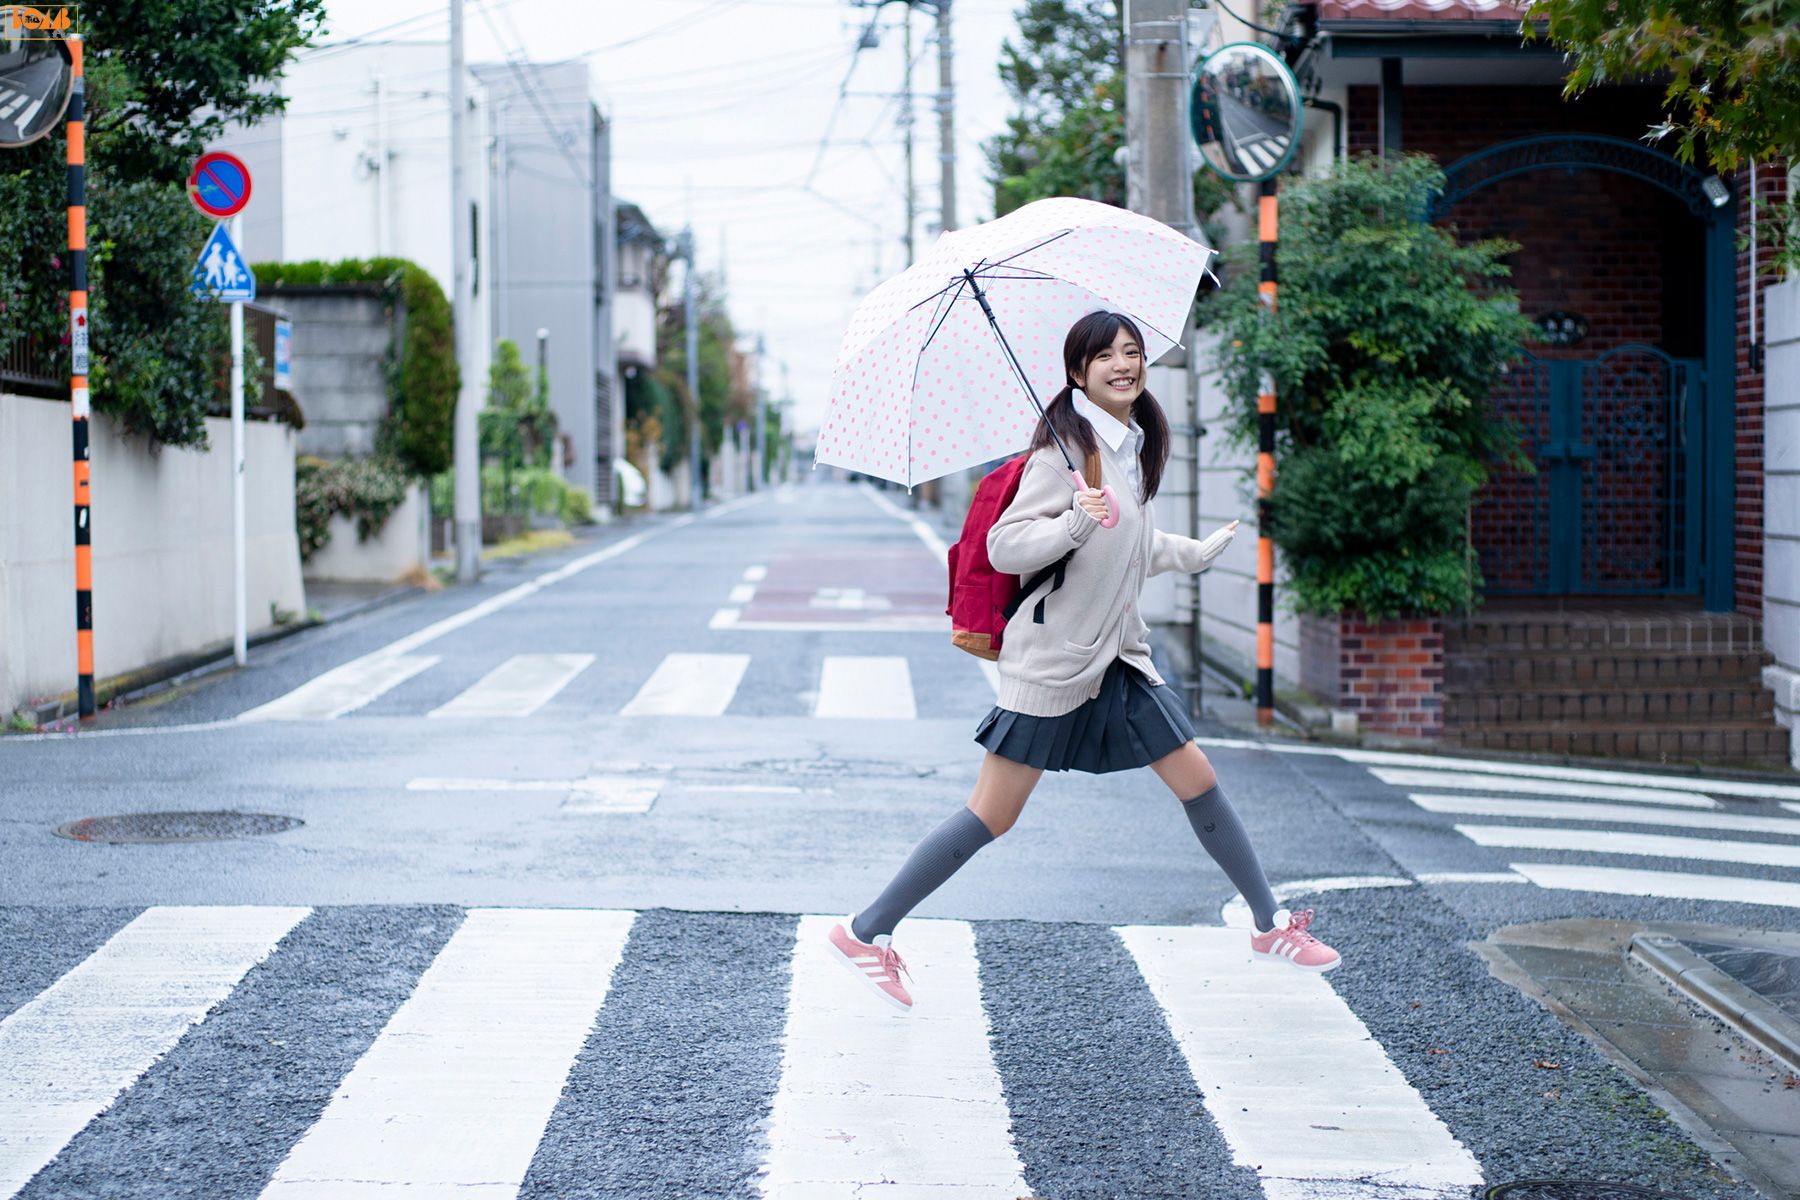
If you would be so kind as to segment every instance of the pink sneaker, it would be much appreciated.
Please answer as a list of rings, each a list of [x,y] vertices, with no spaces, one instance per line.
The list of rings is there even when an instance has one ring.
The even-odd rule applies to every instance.
[[[913,1003],[911,995],[900,982],[899,975],[907,970],[899,955],[891,947],[891,936],[877,934],[873,944],[859,942],[850,931],[853,924],[853,916],[835,925],[829,933],[826,948],[833,957],[854,973],[889,1004],[903,1013],[910,1013]]]
[[[1267,933],[1253,933],[1251,940],[1252,958],[1261,961],[1290,963],[1300,969],[1315,972],[1326,972],[1336,967],[1342,962],[1339,954],[1306,931],[1314,915],[1310,908],[1296,915],[1283,908],[1274,915],[1274,927]]]

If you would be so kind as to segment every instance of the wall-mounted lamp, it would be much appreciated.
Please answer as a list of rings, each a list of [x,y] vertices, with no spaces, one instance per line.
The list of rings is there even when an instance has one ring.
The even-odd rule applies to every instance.
[[[1730,192],[1728,187],[1721,177],[1715,174],[1703,179],[1701,185],[1704,193],[1714,207],[1722,207],[1730,200]]]

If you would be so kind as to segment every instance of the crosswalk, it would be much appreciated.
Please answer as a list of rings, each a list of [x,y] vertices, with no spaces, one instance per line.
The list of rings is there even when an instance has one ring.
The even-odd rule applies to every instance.
[[[1469,842],[1501,854],[1516,879],[1549,889],[1800,908],[1800,822],[1790,784],[1696,778],[1690,783],[1677,777],[1494,763],[1416,760],[1410,765],[1369,764],[1374,777],[1402,791],[1412,808],[1450,818],[1452,828]]]
[[[23,136],[48,98],[48,94],[39,96],[0,85],[0,124],[13,124],[16,136]]]
[[[992,1036],[993,980],[985,974],[980,923],[909,919],[902,939],[919,1001],[914,1014],[896,1015],[819,949],[834,917],[656,913],[611,910],[474,908],[455,912],[455,927],[430,955],[386,968],[417,975],[326,1081],[295,1081],[282,1111],[302,1120],[280,1138],[261,1130],[212,1130],[237,1148],[233,1189],[195,1194],[277,1197],[512,1196],[574,1137],[581,1106],[632,1106],[631,1078],[592,1079],[582,1066],[648,1043],[660,1056],[696,1056],[695,1075],[714,1069],[714,1047],[690,1041],[684,1019],[637,1006],[623,1027],[605,1020],[610,997],[691,989],[698,969],[720,992],[711,1005],[752,1010],[770,996],[783,1010],[768,1047],[736,1045],[732,1053],[774,1064],[770,1078],[747,1096],[730,1145],[692,1143],[677,1106],[656,1117],[666,1143],[635,1168],[632,1197],[720,1194],[694,1183],[695,1159],[750,1161],[757,1193],[772,1200],[834,1200],[856,1194],[1010,1200],[1034,1196],[1034,1147],[1015,1120],[1007,1097],[1024,1065]],[[1178,1086],[1201,1101],[1189,1117],[1195,1138],[1219,1138],[1270,1200],[1466,1197],[1484,1179],[1480,1163],[1325,978],[1251,961],[1244,932],[1225,928],[1130,926],[1111,930],[1138,971],[1132,987],[1152,999],[1187,1076]],[[137,1092],[168,1106],[215,1093],[231,1065],[203,1052],[212,1022],[259,1029],[255,1043],[287,1048],[312,1010],[331,1010],[355,965],[326,959],[279,1018],[251,1011],[270,995],[258,973],[275,977],[343,911],[264,907],[144,909],[60,978],[0,1020],[0,1197],[54,1195],[63,1161],[105,1157],[107,1109],[131,1105],[133,1123],[156,1123]],[[670,928],[710,933],[735,920],[748,946],[757,922],[788,922],[788,952],[760,959],[699,936],[679,954]],[[1053,1052],[1064,1022],[1094,1023],[1093,998],[1052,991],[1053,1022],[1035,1032]],[[1129,1127],[1131,1099],[1147,1079],[1115,1080],[1120,1094],[1081,1097]],[[141,1152],[131,1154],[133,1170],[151,1171]]]
[[[969,707],[953,713],[920,712],[911,661],[905,655],[890,655],[825,655],[818,661],[814,688],[802,693],[812,700],[800,715],[855,719],[912,720],[925,716],[966,716],[993,703],[997,678],[975,659],[937,657],[969,699]],[[538,653],[511,656],[446,701],[415,713],[435,720],[517,718],[535,715],[588,673],[621,670],[588,653]],[[321,721],[353,716],[408,682],[449,665],[441,655],[381,654],[365,656],[327,671],[283,695],[239,714],[239,721]],[[615,714],[622,716],[678,716],[713,717],[730,714],[754,657],[748,654],[672,652],[664,655]]]

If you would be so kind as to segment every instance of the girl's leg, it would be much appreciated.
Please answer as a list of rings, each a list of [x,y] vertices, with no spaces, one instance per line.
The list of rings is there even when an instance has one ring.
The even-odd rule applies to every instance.
[[[1232,881],[1250,907],[1259,933],[1272,930],[1277,904],[1239,817],[1221,790],[1210,762],[1196,744],[1190,741],[1151,766],[1182,802],[1189,820],[1202,845]]]
[[[850,934],[858,941],[869,945],[877,935],[890,935],[900,920],[963,865],[975,852],[1013,825],[1041,774],[1041,770],[1019,764],[987,752],[971,798],[917,845],[889,885],[873,903],[857,914]]]

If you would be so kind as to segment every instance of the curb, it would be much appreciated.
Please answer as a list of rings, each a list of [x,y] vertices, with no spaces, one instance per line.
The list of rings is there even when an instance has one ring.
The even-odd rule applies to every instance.
[[[1627,955],[1665,979],[1712,1014],[1784,1062],[1795,1072],[1800,1072],[1800,1024],[1758,994],[1724,973],[1672,936],[1639,933],[1632,936]]]
[[[225,668],[235,662],[231,642],[223,641],[191,653],[175,656],[139,669],[96,681],[95,688],[97,710],[113,704],[133,702]],[[246,638],[247,648],[257,648],[387,606],[426,592],[424,587],[414,584],[402,586],[350,606],[320,620],[302,620],[261,631]],[[55,726],[77,718],[78,697],[72,692],[42,703],[32,709],[39,732],[55,732]]]

